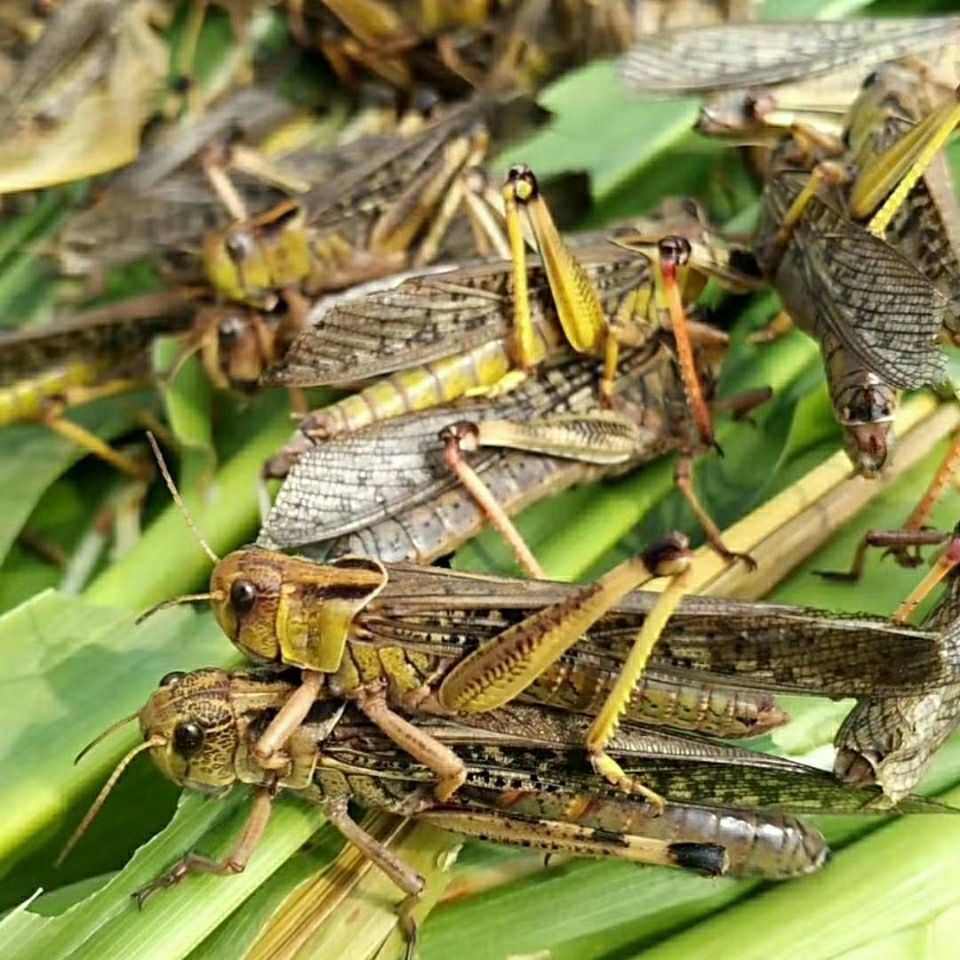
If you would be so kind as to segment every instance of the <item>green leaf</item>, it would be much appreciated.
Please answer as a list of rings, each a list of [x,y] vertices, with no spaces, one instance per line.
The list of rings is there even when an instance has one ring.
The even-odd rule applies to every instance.
[[[4,557],[43,494],[52,483],[73,464],[88,454],[83,448],[39,425],[29,424],[16,424],[0,429],[0,485],[4,491],[4,509],[0,518],[0,558]],[[108,442],[132,429],[137,420],[137,406],[149,401],[147,394],[135,394],[124,398],[122,402],[111,400],[98,401],[69,412],[68,417]]]

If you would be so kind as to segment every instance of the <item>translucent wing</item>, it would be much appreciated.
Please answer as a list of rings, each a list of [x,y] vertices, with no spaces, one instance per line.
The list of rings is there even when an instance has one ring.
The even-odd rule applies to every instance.
[[[359,529],[433,499],[458,484],[443,461],[443,448],[438,436],[442,428],[461,420],[480,421],[493,418],[528,420],[539,416],[591,409],[596,406],[596,365],[590,361],[572,361],[530,380],[502,398],[466,400],[444,408],[402,417],[353,433],[335,436],[303,453],[282,485],[261,535],[262,543],[285,548],[319,543]],[[653,349],[626,355],[621,362],[620,390],[628,390],[623,381],[641,375],[652,362]],[[472,467],[482,474],[505,455],[501,450],[485,449],[470,457]]]
[[[935,344],[946,320],[949,303],[918,269],[888,244],[847,221],[825,205],[813,201],[817,210],[799,226],[790,251],[801,260],[806,286],[820,318],[843,345],[892,386],[905,390],[942,382],[945,375],[945,359]]]
[[[942,382],[946,362],[935,345],[949,312],[949,302],[913,264],[887,243],[867,232],[819,197],[814,197],[797,223],[776,275],[776,282],[789,312],[813,333],[824,328],[888,384],[904,390]],[[776,175],[768,185],[765,203],[771,203],[781,216],[807,175],[790,171]]]
[[[267,375],[268,383],[303,386],[358,382],[466,351],[509,333],[513,317],[513,282],[509,262],[499,261],[406,279],[396,286],[356,298],[351,296],[333,301],[333,305],[322,311],[315,323],[296,338],[280,365]],[[607,244],[577,252],[604,298],[615,298],[649,280],[648,261]],[[535,323],[557,323],[545,275],[537,265],[529,273],[531,304]]]
[[[669,96],[776,84],[857,64],[867,69],[883,61],[944,45],[960,30],[960,17],[940,18],[868,19],[829,21],[737,24],[667,32],[642,37],[623,60],[623,79],[627,86],[642,93]]]

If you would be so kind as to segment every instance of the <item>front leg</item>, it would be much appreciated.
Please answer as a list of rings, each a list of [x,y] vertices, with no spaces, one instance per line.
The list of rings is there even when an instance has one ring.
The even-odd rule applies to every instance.
[[[138,907],[142,908],[147,899],[159,890],[172,888],[191,873],[205,873],[225,876],[239,874],[244,871],[253,853],[263,836],[270,817],[275,791],[272,787],[261,787],[256,790],[252,807],[242,834],[232,849],[222,861],[216,861],[195,853],[189,853],[168,872],[134,893]]]
[[[437,775],[438,781],[434,787],[434,794],[438,802],[446,802],[466,780],[467,771],[463,761],[449,748],[392,710],[387,703],[385,686],[380,682],[361,688],[353,697],[362,712],[395,743]]]

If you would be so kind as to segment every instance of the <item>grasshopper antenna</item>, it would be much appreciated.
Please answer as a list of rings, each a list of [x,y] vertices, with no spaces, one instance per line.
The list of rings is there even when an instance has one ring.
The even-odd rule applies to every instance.
[[[146,620],[155,614],[165,609],[175,606],[214,599],[216,595],[210,592],[203,592],[205,593],[192,594],[165,600],[154,605],[136,617],[134,624],[139,625]]]
[[[119,762],[76,829],[70,837],[56,861],[55,866],[59,868],[87,830],[99,812],[113,788],[127,767],[139,754],[155,747],[165,746],[167,742],[166,738],[159,735],[155,735],[132,748]]]
[[[148,430],[147,436],[159,469],[167,487],[173,499],[189,528],[194,535],[201,547],[212,563],[217,564],[221,558],[215,553],[201,533],[189,512],[174,482],[154,434]]]
[[[215,566],[221,560],[203,536],[188,510],[176,486],[155,436],[151,431],[147,431],[147,437],[160,472],[175,504],[176,504],[187,525],[206,555]],[[162,601],[151,607],[136,618],[134,623],[138,625],[159,611],[177,605],[213,599],[213,593],[207,592],[187,595]]]
[[[138,718],[138,711],[114,722],[80,750],[72,762],[76,765],[94,748],[111,734],[124,725]]]

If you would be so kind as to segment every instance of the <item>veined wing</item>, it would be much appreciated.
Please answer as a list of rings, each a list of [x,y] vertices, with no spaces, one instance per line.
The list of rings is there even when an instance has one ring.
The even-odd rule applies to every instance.
[[[675,677],[713,678],[726,686],[839,697],[868,695],[893,696],[921,692],[960,680],[960,637],[909,627],[865,615],[844,616],[809,608],[693,596],[684,599],[652,652],[652,670],[666,669]],[[388,586],[358,619],[364,633],[374,638],[447,650],[451,656],[482,642],[532,611],[564,599],[575,587],[541,581],[534,583],[391,564]],[[637,590],[586,634],[569,653],[600,669],[617,673],[657,595]]]
[[[155,337],[184,330],[191,324],[193,313],[189,297],[177,291],[165,291],[132,298],[79,314],[65,321],[41,327],[18,330],[0,335],[0,383],[9,384],[66,359],[106,355],[125,360],[144,351]]]
[[[364,296],[337,299],[294,341],[280,365],[266,375],[269,383],[283,385],[319,385],[358,382],[463,352],[509,334],[513,322],[514,288],[511,266],[508,261],[494,261],[412,277]],[[615,301],[626,292],[649,281],[649,265],[644,257],[605,244],[576,251],[604,300]],[[535,324],[558,323],[545,273],[535,261],[528,272],[531,306]]]
[[[443,446],[438,435],[443,428],[461,420],[516,419],[525,421],[548,414],[575,412],[595,409],[597,369],[594,361],[571,361],[528,381],[502,398],[469,399],[446,407],[397,418],[353,433],[334,436],[302,454],[283,483],[261,533],[261,544],[282,548],[320,543],[367,526],[433,499],[459,484],[443,462]],[[666,354],[655,346],[634,352],[622,358],[617,389],[629,394],[629,381],[641,376],[654,363],[667,361]],[[503,450],[486,449],[471,457],[471,466],[481,474],[505,455]]]
[[[821,320],[845,347],[855,354],[882,379],[900,389],[913,389],[942,382],[945,375],[945,359],[935,344],[948,316],[949,302],[914,265],[888,244],[855,225],[815,198],[811,209],[799,223],[788,255],[800,259],[807,287]]]
[[[517,132],[542,122],[548,114],[524,97],[509,98],[477,97],[467,103],[452,109],[439,119],[413,135],[387,137],[382,148],[349,170],[308,192],[300,199],[309,223],[320,231],[343,229],[348,222],[361,218],[365,222],[371,222],[410,186],[411,181],[427,167],[441,162],[444,149],[454,138],[465,135],[478,123],[508,128],[515,122]]]
[[[629,724],[609,751],[629,774],[671,802],[776,813],[853,813],[890,812],[876,806],[881,791],[842,784],[830,773],[791,761],[687,734],[666,734]],[[625,796],[591,771],[583,744],[591,719],[525,705],[512,705],[489,714],[472,716],[468,723],[421,721],[417,726],[451,747],[467,765],[467,785],[505,791],[516,789],[547,793],[587,793],[625,801]],[[421,769],[370,725],[353,726],[348,723],[323,747],[324,756],[353,769],[375,768],[381,776],[422,777]],[[907,798],[896,812],[948,812],[952,808],[918,798]]]
[[[822,324],[834,337],[887,383],[902,390],[942,382],[946,362],[935,345],[949,311],[949,302],[925,276],[897,250],[845,216],[833,203],[814,196],[795,226],[777,275],[793,269],[800,284],[801,309],[810,317],[815,330]],[[773,177],[766,188],[765,203],[778,223],[809,175],[798,171],[782,171]]]
[[[859,64],[866,70],[883,61],[946,45],[960,32],[960,17],[935,18],[863,19],[828,21],[749,23],[672,31],[641,37],[624,59],[622,72],[625,85],[642,93],[664,96],[705,93],[720,90],[773,85]]]

